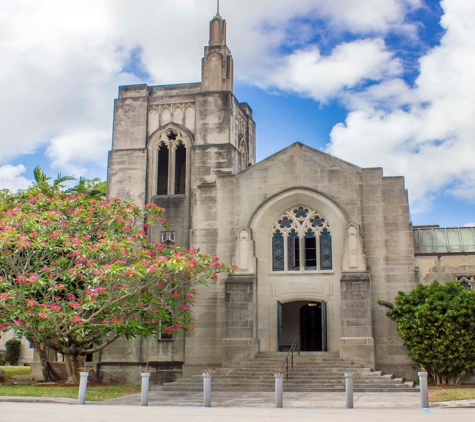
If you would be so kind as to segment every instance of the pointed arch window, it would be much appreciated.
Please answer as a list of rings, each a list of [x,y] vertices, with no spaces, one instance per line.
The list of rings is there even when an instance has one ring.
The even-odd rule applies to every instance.
[[[278,218],[274,225],[272,235],[272,271],[296,271],[300,272],[305,271],[324,271],[333,269],[332,256],[332,240],[330,227],[325,217],[317,211],[304,206],[298,206],[287,211]]]
[[[168,146],[164,144],[161,144],[158,151],[158,163],[157,186],[157,195],[168,195],[169,173],[169,158],[170,152]]]
[[[187,175],[187,151],[185,143],[181,140],[178,132],[174,130],[168,130],[163,136],[158,148],[156,182],[156,195],[173,195],[186,193]]]

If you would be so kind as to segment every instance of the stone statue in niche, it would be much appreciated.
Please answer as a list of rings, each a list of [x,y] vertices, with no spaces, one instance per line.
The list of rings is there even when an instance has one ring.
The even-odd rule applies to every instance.
[[[359,227],[356,223],[351,223],[346,226],[346,236],[344,242],[344,253],[342,263],[342,270],[344,271],[357,272],[366,271],[366,257],[363,251],[363,242],[359,232]]]
[[[238,236],[236,248],[236,255],[234,261],[235,265],[239,267],[240,272],[249,273],[255,273],[255,266],[254,247],[251,234],[251,229],[246,227],[238,229]]]

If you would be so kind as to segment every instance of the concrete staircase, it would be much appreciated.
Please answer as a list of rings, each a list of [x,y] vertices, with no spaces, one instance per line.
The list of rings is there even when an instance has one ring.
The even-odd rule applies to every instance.
[[[340,359],[336,353],[322,352],[302,352],[301,355],[294,354],[294,369],[290,369],[288,380],[284,379],[284,392],[341,392],[345,390],[344,372],[354,372],[354,392],[405,392],[418,391],[415,387],[413,382],[405,382],[403,378],[397,378],[389,374],[385,374],[381,371],[374,371],[351,362]],[[275,353],[259,353],[254,359],[230,366],[217,369],[212,378],[212,391],[270,392],[274,390],[274,371],[280,368],[288,352],[277,352]],[[202,375],[198,375],[188,378],[184,378],[172,383],[165,383],[163,390],[168,391],[202,391],[203,387]]]

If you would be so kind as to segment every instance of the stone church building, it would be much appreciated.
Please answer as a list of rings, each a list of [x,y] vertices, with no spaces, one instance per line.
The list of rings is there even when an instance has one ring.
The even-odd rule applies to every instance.
[[[398,291],[410,291],[420,283],[458,279],[468,287],[473,287],[475,272],[475,234],[473,228],[413,227],[403,177],[384,177],[382,168],[362,168],[297,142],[260,162],[256,162],[256,128],[251,107],[233,95],[233,59],[226,42],[226,22],[218,13],[210,23],[210,37],[204,53],[201,82],[159,86],[136,85],[120,87],[115,107],[112,149],[109,156],[108,179],[109,196],[134,201],[138,204],[153,203],[166,208],[171,227],[152,230],[151,240],[200,250],[239,266],[240,272],[231,276],[223,274],[207,287],[200,286],[194,310],[195,331],[170,337],[118,341],[94,358],[94,365],[106,381],[138,382],[140,366],[152,362],[170,376],[190,376],[203,370],[253,358],[259,352],[286,351],[300,332],[302,350],[310,352],[339,352],[341,357],[366,366],[412,378],[417,368],[409,358],[394,324],[385,316],[386,310],[376,304],[377,300],[393,300]]]

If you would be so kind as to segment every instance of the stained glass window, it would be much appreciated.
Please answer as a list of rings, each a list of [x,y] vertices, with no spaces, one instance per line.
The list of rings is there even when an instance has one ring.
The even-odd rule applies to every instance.
[[[272,271],[307,271],[332,270],[333,266],[332,261],[332,244],[330,228],[328,222],[320,213],[305,206],[297,206],[283,213],[276,221],[274,225],[272,241]]]
[[[320,236],[320,261],[322,270],[332,270],[332,240],[330,232],[327,230],[323,230]]]
[[[274,233],[273,240],[272,248],[273,252],[273,271],[284,271],[284,239],[281,232],[278,231]]]

